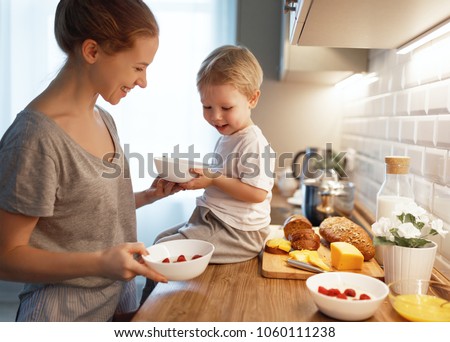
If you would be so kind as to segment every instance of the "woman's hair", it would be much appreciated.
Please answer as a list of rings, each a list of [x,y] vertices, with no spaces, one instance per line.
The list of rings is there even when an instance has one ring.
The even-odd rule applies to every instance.
[[[225,45],[218,48],[211,52],[201,65],[200,69],[197,74],[197,86],[198,90],[202,90],[205,86],[229,84],[235,87],[241,93],[250,98],[257,89],[258,91],[263,80],[263,72],[261,67],[255,56],[246,47],[242,46]]]
[[[141,0],[60,0],[56,10],[54,27],[56,40],[61,49],[68,55],[72,55],[81,44],[87,39],[92,39],[96,41],[106,53],[113,54],[132,47],[136,38],[143,36],[157,37],[159,34],[159,29],[155,17],[147,5]]]

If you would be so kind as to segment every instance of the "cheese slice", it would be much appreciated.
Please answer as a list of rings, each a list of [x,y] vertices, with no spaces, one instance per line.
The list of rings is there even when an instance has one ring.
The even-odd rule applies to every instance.
[[[334,242],[330,244],[331,254],[331,262],[332,266],[338,270],[361,270],[363,266],[364,258],[361,252],[354,246],[346,242]]]
[[[322,269],[327,271],[331,271],[330,267],[324,262],[320,256],[317,251],[303,250],[294,250],[289,253],[289,257],[291,258],[299,261],[308,263],[314,266],[316,266]]]
[[[267,245],[272,248],[278,248],[286,252],[289,252],[291,249],[291,242],[283,238],[275,238],[267,241]]]

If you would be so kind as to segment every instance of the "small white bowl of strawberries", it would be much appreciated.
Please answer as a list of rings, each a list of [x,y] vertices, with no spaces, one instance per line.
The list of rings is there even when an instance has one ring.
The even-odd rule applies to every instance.
[[[321,312],[326,315],[333,318],[344,321],[361,321],[372,317],[389,294],[388,286],[380,280],[366,275],[348,272],[328,272],[311,276],[306,281],[306,285],[315,303]]]
[[[206,241],[192,239],[176,240],[159,243],[146,248],[149,254],[142,257],[147,265],[164,276],[171,281],[178,281],[192,279],[202,274],[208,265],[214,251],[214,245]]]

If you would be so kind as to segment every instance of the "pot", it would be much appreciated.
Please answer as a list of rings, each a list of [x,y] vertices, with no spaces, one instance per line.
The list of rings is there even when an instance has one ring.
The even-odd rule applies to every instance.
[[[309,219],[314,226],[318,226],[325,218],[336,215],[343,215],[349,217],[353,211],[354,203],[354,183],[347,181],[338,181],[335,170],[330,170],[331,177],[324,174],[323,178],[315,179],[304,179],[301,186],[302,192],[302,214]]]

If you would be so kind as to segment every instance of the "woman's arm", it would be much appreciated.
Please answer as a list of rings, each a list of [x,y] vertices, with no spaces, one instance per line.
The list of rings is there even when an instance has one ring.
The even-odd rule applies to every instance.
[[[140,192],[134,193],[135,199],[135,204],[137,209],[143,206],[154,202],[162,198],[166,197],[175,193],[183,189],[176,183],[170,182],[160,178],[156,178],[149,189]]]
[[[130,280],[139,274],[157,281],[167,281],[164,277],[138,261],[134,259],[135,254],[148,254],[143,243],[124,243],[103,251],[89,252],[52,252],[36,248],[29,245],[29,240],[39,218],[9,213],[0,209],[0,279],[21,282],[56,282],[79,277],[96,276],[120,280]]]

